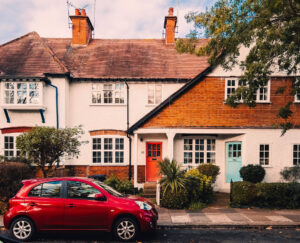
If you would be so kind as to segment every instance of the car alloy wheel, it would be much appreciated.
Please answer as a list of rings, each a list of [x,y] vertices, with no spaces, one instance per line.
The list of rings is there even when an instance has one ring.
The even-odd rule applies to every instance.
[[[123,218],[119,220],[118,220],[116,224],[115,225],[115,230],[114,228],[115,234],[115,236],[120,240],[124,241],[128,241],[132,240],[136,237],[138,229],[135,221],[129,218]]]
[[[19,240],[25,241],[31,239],[34,233],[34,228],[33,223],[29,219],[22,217],[17,219],[12,223],[11,230],[11,232],[14,237]]]

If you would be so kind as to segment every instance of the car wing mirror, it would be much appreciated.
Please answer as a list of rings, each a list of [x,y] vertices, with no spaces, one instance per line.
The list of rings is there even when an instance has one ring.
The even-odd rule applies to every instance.
[[[99,193],[95,195],[95,199],[98,201],[105,201],[106,199],[106,197],[101,193]]]

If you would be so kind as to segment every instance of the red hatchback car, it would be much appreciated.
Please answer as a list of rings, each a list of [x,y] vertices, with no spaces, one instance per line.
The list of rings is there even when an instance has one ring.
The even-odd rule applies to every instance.
[[[116,238],[123,241],[129,241],[134,239],[139,232],[149,231],[155,229],[158,217],[155,207],[145,199],[140,197],[128,195],[124,195],[103,183],[93,179],[85,178],[67,177],[65,178],[31,179],[23,181],[23,186],[15,196],[9,202],[9,209],[4,216],[4,222],[5,228],[10,230],[11,234],[18,240],[25,241],[31,239],[37,231],[50,230],[94,230],[111,231]]]

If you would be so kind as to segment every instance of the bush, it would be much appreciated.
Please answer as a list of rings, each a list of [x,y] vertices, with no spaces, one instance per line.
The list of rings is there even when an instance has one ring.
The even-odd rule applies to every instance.
[[[7,207],[7,203],[11,197],[12,198],[15,195],[22,186],[22,180],[32,178],[34,174],[34,172],[30,167],[30,166],[24,163],[18,162],[1,162],[0,165],[0,214],[6,213],[5,212]]]
[[[216,165],[212,164],[202,164],[197,167],[197,168],[201,174],[208,176],[211,176],[212,178],[212,183],[215,183],[216,179],[220,172],[220,168]]]
[[[231,198],[232,198],[231,202],[231,206],[234,207],[248,206],[252,205],[253,201],[256,196],[256,185],[250,182],[244,181],[242,182],[233,182],[232,185],[232,189],[231,187],[232,193]]]
[[[131,182],[130,181],[125,179],[125,180],[120,179],[114,175],[112,175],[112,176],[105,180],[104,183],[110,186],[120,192],[126,194],[132,194],[134,192],[134,188]]]
[[[287,181],[292,181],[296,182],[295,181],[300,179],[300,166],[294,166],[292,167],[287,167],[283,169],[280,173],[283,179]]]
[[[257,194],[255,200],[255,206],[266,208],[300,208],[300,183],[259,183],[255,185],[257,189]]]
[[[243,166],[240,170],[240,175],[243,179],[243,181],[249,181],[247,182],[257,183],[261,182],[264,178],[265,174],[265,169],[260,165],[254,165],[250,164],[246,166]]]
[[[192,170],[188,170],[185,174],[186,181],[185,183],[185,187],[188,193],[189,203],[196,203],[200,202],[207,203],[211,202],[213,198],[212,179],[212,177],[201,174],[198,170],[199,169],[190,169]]]
[[[169,190],[165,191],[164,195],[162,195],[161,200],[161,206],[170,209],[181,209],[185,208],[189,205],[188,194],[188,193],[186,189],[180,189],[180,190],[172,192]]]

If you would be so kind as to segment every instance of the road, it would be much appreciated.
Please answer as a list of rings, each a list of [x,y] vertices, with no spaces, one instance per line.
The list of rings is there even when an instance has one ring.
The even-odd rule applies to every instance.
[[[153,233],[144,235],[138,238],[137,242],[191,242],[220,243],[218,242],[227,243],[237,242],[240,243],[252,243],[259,242],[282,243],[286,242],[291,243],[295,242],[300,243],[300,230],[291,229],[287,230],[240,230],[218,229],[161,229]],[[74,232],[65,233],[57,232],[45,233],[38,235],[33,242],[46,242],[53,243],[51,242],[60,243],[64,242],[71,243],[84,243],[109,242],[113,242],[110,234],[106,233],[95,233],[84,232],[86,233]],[[8,235],[8,231],[0,231],[0,234]]]

